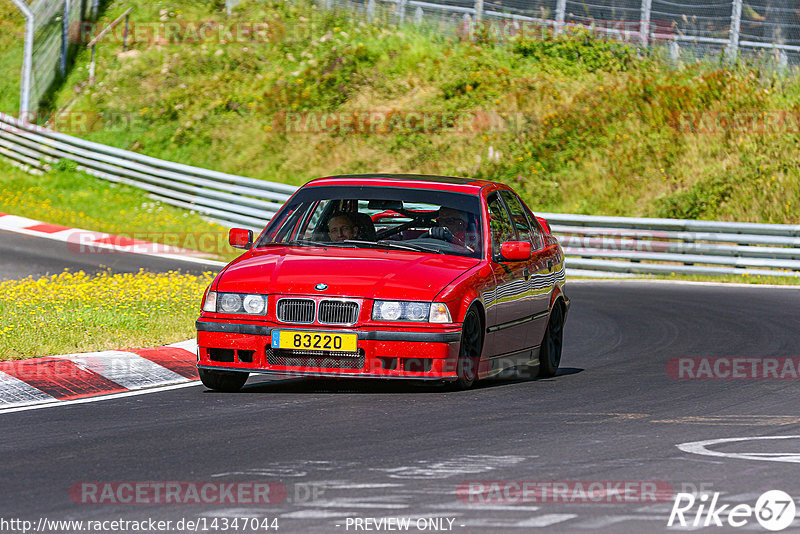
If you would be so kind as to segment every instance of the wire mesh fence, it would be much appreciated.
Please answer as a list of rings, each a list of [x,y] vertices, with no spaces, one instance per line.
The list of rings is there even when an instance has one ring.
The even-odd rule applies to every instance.
[[[325,8],[344,8],[361,12],[368,17],[381,10],[381,6],[389,6],[394,22],[408,22],[459,25],[481,21],[503,20],[516,21],[517,25],[532,24],[547,27],[557,33],[565,29],[578,27],[586,28],[611,38],[629,41],[638,45],[664,47],[673,58],[708,59],[762,56],[781,67],[800,62],[800,4],[794,0],[711,0],[707,2],[694,2],[686,0],[383,0],[317,0]],[[242,0],[226,0],[230,13]]]
[[[65,75],[69,61],[76,53],[77,33],[81,31],[82,22],[96,18],[100,5],[100,0],[36,0],[29,2],[22,0],[14,0],[14,4],[19,8],[21,16],[26,19],[25,45],[23,63],[22,84],[20,100],[20,115],[35,114],[41,101],[58,78]]]

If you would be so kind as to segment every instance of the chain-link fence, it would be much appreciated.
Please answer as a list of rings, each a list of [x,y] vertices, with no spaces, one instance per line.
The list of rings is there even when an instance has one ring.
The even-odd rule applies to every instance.
[[[720,56],[732,58],[760,53],[776,60],[780,67],[800,60],[800,3],[795,0],[711,0],[707,2],[692,2],[688,0],[364,0],[318,0],[324,8],[341,7],[359,11],[369,17],[388,8],[395,21],[461,25],[467,22],[472,25],[479,21],[505,21],[514,24],[503,29],[506,35],[521,31],[536,31],[530,25],[546,28],[556,33],[577,27],[584,27],[613,38],[632,42],[644,46],[665,46],[673,58]],[[225,0],[229,13],[242,0]]]
[[[20,101],[20,115],[35,114],[42,99],[47,93],[57,78],[66,74],[68,63],[76,51],[81,24],[84,20],[95,20],[102,0],[35,0],[29,3],[24,0],[11,0],[19,9],[26,22],[25,42],[22,72],[22,83]]]

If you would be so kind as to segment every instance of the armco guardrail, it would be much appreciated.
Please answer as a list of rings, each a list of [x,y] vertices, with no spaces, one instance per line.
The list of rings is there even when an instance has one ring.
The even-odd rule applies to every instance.
[[[78,169],[92,175],[115,182],[124,183],[147,191],[155,198],[168,204],[197,211],[224,225],[260,229],[297,188],[292,186],[229,174],[162,160],[133,152],[87,141],[24,122],[0,112],[0,153],[29,172],[40,173],[49,168],[49,164],[62,159],[75,162]]]
[[[800,225],[788,225],[643,218],[611,217],[548,213],[540,213],[549,221],[565,250],[568,268],[575,274],[619,273],[640,274],[770,275],[800,277]],[[223,173],[171,162],[87,141],[22,122],[8,115],[0,114],[0,153],[29,172],[40,173],[60,159],[74,161],[80,170],[101,178],[134,186],[149,192],[154,198],[175,206],[194,210],[224,225],[260,230],[296,189],[292,186]]]
[[[768,224],[648,218],[636,218],[543,213],[539,214],[548,220],[554,233],[558,235],[567,257],[567,265],[572,268],[619,273],[646,274],[752,275],[800,277],[800,225]]]

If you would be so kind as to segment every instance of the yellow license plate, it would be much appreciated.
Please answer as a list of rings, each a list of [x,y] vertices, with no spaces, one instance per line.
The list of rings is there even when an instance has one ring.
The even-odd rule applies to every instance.
[[[342,334],[322,332],[286,331],[272,330],[272,347],[282,349],[315,350],[342,352],[357,352],[357,334]]]

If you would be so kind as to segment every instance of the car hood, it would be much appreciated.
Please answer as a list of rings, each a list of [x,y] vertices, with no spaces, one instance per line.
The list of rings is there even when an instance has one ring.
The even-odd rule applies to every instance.
[[[407,300],[431,300],[454,279],[479,263],[478,259],[457,256],[367,249],[306,248],[262,249],[248,253],[233,262],[218,278],[216,290],[224,292],[317,295]],[[323,291],[314,290],[317,284],[327,284],[328,288]]]

